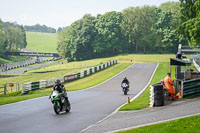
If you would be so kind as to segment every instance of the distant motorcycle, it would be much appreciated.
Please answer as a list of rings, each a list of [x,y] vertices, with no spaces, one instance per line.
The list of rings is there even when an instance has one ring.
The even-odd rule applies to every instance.
[[[58,93],[58,91],[53,91],[50,97],[51,99],[51,101],[53,105],[54,110],[56,114],[60,114],[59,113],[64,111],[69,112],[71,108],[70,102],[68,100],[67,101],[65,97],[67,97],[67,93],[63,94],[64,93]]]
[[[127,95],[128,90],[129,91],[128,87],[129,89],[129,85],[127,83],[123,83],[121,84],[122,90],[124,93],[124,95]]]

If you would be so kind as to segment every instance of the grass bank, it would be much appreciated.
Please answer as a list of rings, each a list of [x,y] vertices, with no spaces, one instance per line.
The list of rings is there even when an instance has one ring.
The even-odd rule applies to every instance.
[[[20,56],[8,56],[7,59],[3,58],[0,57],[0,64],[4,64],[14,62],[20,61],[27,58],[28,57]]]
[[[120,132],[118,133],[199,133],[200,131],[200,123],[199,125],[200,119],[200,115],[196,116],[194,116],[186,118],[184,118],[172,121],[166,122],[159,124],[152,125],[134,129],[128,131]]]
[[[65,86],[67,90],[68,91],[72,91],[79,90],[91,87],[92,86],[96,85],[110,78],[127,68],[132,63],[120,63],[113,66],[99,72],[95,74],[93,74],[89,76],[82,79],[77,80],[72,82],[66,83]],[[52,88],[46,88],[48,89],[43,89],[35,91],[33,91],[26,95],[22,95],[20,91],[11,94],[5,95],[0,95],[0,105],[4,105],[5,104],[17,102],[21,101],[38,97],[46,96],[50,95]]]
[[[56,51],[57,45],[57,34],[53,33],[49,33],[33,32],[26,32],[27,42],[27,48],[37,52],[52,53],[57,53],[57,49]]]

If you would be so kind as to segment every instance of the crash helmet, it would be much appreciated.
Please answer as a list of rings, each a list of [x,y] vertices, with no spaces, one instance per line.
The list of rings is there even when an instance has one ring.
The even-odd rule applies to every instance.
[[[57,84],[61,84],[59,83],[61,82],[58,78],[55,83]]]

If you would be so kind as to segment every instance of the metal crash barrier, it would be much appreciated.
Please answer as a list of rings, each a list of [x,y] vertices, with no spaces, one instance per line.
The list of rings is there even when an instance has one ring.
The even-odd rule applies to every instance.
[[[182,88],[181,93],[182,91],[181,95],[182,93],[182,98],[190,97],[191,96],[200,95],[200,78],[196,79],[195,79],[184,81],[182,83]]]

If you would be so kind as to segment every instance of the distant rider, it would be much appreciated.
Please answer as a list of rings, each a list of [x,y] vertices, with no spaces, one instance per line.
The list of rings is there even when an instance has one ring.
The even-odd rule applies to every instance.
[[[129,84],[130,84],[127,78],[128,77],[124,77],[124,78],[121,84],[126,83],[128,86],[129,89]]]

